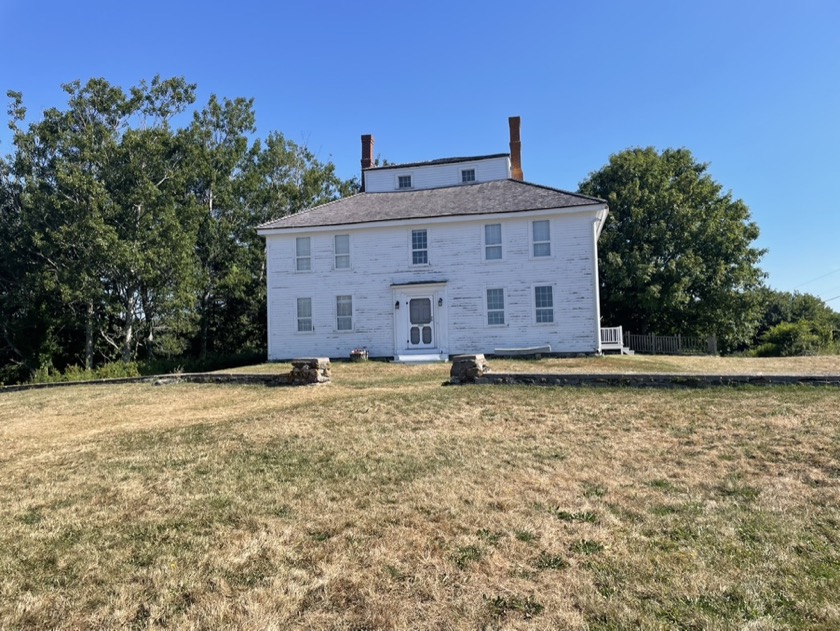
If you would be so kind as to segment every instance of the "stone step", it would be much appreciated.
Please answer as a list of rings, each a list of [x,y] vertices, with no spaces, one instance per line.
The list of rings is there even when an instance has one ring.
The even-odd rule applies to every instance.
[[[448,361],[448,357],[446,354],[438,353],[430,353],[428,354],[417,354],[399,355],[395,356],[393,363],[410,364],[440,363]]]

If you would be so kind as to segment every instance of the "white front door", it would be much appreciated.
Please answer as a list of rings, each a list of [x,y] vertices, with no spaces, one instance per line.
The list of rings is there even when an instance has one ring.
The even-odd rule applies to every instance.
[[[433,298],[429,296],[409,298],[407,312],[408,320],[408,331],[407,350],[433,348],[435,344],[435,339],[433,305]]]

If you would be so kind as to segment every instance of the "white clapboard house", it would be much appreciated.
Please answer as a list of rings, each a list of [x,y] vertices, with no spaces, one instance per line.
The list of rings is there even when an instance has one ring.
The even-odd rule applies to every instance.
[[[519,117],[510,118],[510,153],[374,167],[372,135],[362,136],[362,193],[263,224],[258,229],[267,244],[268,356],[272,360],[309,356],[345,358],[355,349],[366,349],[370,356],[406,361],[444,359],[456,354],[513,352],[530,349],[559,354],[600,353],[597,241],[608,212],[605,201],[523,181],[521,165]]]

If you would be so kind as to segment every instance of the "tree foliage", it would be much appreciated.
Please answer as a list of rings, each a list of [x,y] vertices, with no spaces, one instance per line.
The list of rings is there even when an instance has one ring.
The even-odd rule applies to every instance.
[[[180,78],[156,78],[125,90],[102,79],[66,84],[67,105],[46,110],[38,121],[28,122],[22,94],[9,92],[9,124],[13,133],[13,153],[0,161],[0,319],[0,379],[23,378],[37,370],[78,364],[89,370],[97,364],[183,354],[232,353],[265,346],[264,245],[253,229],[257,224],[355,191],[355,180],[340,181],[331,163],[322,163],[306,149],[273,132],[263,142],[255,138],[255,117],[252,100],[211,98],[185,125],[175,126],[194,105],[196,86]]]
[[[838,352],[840,339],[840,315],[829,307],[819,298],[808,293],[774,291],[763,287],[759,292],[762,316],[752,345],[759,356],[788,356]]]
[[[625,330],[642,333],[673,334],[716,334],[728,348],[749,339],[757,324],[758,310],[755,291],[760,285],[763,274],[757,265],[764,251],[753,246],[759,231],[743,201],[735,199],[707,174],[707,164],[697,163],[687,149],[668,149],[660,153],[652,148],[626,150],[611,156],[608,164],[581,183],[579,192],[605,199],[611,210],[599,242],[599,265],[602,320],[607,323],[624,326]]]

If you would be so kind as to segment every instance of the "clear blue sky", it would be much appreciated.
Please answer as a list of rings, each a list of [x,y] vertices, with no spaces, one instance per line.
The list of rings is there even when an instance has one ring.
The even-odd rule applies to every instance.
[[[687,147],[699,161],[710,163],[711,176],[748,205],[761,230],[759,245],[770,250],[761,263],[773,288],[814,293],[840,310],[840,198],[833,189],[840,184],[840,6],[836,0],[760,1],[669,1],[468,2],[428,0],[421,3],[365,2],[192,2],[149,0],[143,2],[0,0],[4,60],[0,66],[0,88],[22,90],[31,117],[48,107],[66,104],[59,84],[99,76],[126,88],[156,74],[184,77],[198,84],[200,105],[211,95],[255,97],[259,136],[275,130],[310,147],[322,160],[333,160],[341,177],[359,172],[359,135],[372,132],[380,156],[396,162],[508,151],[507,116],[521,115],[523,166],[526,180],[570,190],[618,151],[632,146]],[[0,128],[0,153],[9,153],[9,133]]]

